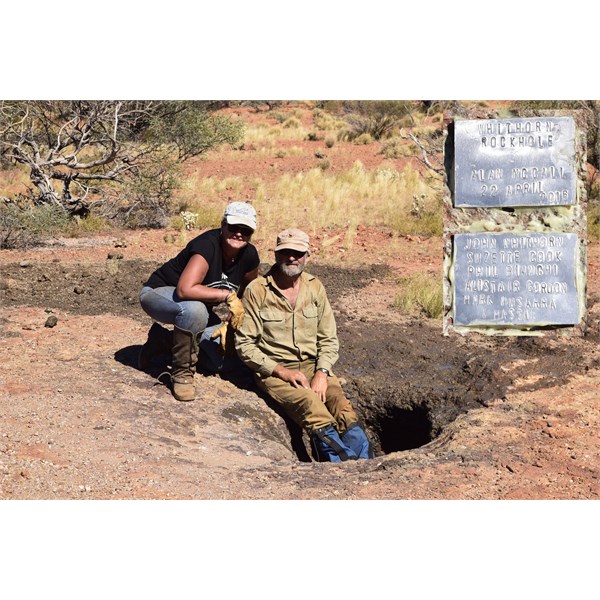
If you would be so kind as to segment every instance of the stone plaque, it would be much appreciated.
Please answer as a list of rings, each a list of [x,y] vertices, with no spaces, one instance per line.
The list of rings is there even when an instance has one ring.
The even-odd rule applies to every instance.
[[[455,157],[454,176],[454,206],[459,207],[502,207],[572,205],[576,202],[575,124],[571,117],[539,117],[523,119],[467,120],[455,121],[454,146]]]
[[[577,261],[577,235],[573,233],[542,234],[538,233],[516,234],[511,233],[491,234],[455,234],[454,239],[453,275],[454,279],[454,324],[467,326],[574,325],[580,321],[580,310],[576,283]]]

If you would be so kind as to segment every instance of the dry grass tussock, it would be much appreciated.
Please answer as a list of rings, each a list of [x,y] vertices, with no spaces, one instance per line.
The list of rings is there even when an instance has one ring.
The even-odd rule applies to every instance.
[[[425,273],[419,273],[400,280],[400,288],[394,300],[394,306],[403,312],[409,314],[422,314],[429,318],[440,319],[443,314],[443,288],[441,278]]]
[[[268,148],[274,146],[277,141],[302,141],[308,138],[309,131],[296,119],[293,121],[289,120],[280,125],[271,126],[267,125],[256,125],[247,127],[244,138],[244,145],[253,145],[258,148],[264,147]],[[286,125],[286,123],[292,123],[292,125]]]

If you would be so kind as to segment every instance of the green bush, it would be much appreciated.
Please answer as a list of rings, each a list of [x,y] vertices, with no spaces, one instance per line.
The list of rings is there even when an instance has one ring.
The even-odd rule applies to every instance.
[[[71,221],[64,209],[53,205],[29,206],[21,207],[17,203],[7,202],[0,209],[0,249],[21,249],[41,245],[49,238],[68,231]]]

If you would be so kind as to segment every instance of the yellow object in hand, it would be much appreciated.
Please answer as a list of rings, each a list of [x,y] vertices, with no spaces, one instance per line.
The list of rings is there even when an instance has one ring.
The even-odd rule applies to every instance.
[[[226,352],[227,345],[228,321],[224,321],[211,335],[211,339],[215,339],[220,336],[220,344],[223,352]]]
[[[226,301],[231,313],[230,323],[234,330],[238,330],[242,324],[244,317],[244,309],[241,301],[235,292],[231,292],[227,298]]]

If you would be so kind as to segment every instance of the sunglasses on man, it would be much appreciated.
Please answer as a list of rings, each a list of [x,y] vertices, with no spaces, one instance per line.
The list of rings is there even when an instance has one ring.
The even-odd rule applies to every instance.
[[[276,252],[279,252],[277,253],[287,258],[294,256],[298,259],[299,259],[303,258],[306,254],[306,252],[301,251],[293,249],[283,249]]]

